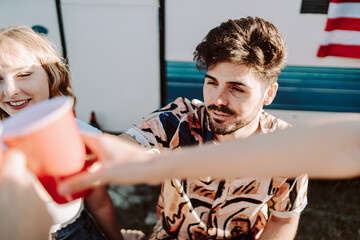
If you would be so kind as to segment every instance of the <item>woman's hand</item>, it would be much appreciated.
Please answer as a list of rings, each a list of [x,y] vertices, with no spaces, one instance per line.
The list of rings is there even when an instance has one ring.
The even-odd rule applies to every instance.
[[[102,149],[105,153],[101,154],[103,159],[101,159],[90,167],[89,171],[80,173],[72,177],[65,180],[59,184],[58,191],[65,196],[70,194],[101,185],[105,185],[109,183],[114,184],[132,184],[143,183],[145,171],[148,172],[144,163],[153,159],[154,155],[150,153],[140,146],[126,141],[114,135],[104,134],[99,137],[100,144]]]

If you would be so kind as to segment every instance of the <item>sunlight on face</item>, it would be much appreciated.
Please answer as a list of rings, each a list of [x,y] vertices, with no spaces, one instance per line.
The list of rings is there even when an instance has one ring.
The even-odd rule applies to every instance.
[[[50,98],[48,75],[34,55],[25,47],[21,44],[13,40],[8,40],[6,44],[7,48],[1,48],[0,57],[0,107],[11,116],[17,112],[22,110],[27,107],[48,99]]]
[[[227,62],[221,62],[210,68],[205,76],[204,89],[203,88],[204,100],[209,116],[209,120],[211,131],[217,135],[229,135],[251,124],[252,124],[256,127],[258,120],[259,114],[262,108],[264,100],[264,84],[256,75],[252,70],[244,65]]]

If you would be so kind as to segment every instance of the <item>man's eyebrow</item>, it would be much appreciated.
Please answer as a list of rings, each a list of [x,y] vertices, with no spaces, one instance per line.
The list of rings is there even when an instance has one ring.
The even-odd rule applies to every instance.
[[[205,74],[205,78],[209,78],[216,81],[218,80],[214,77],[208,74]]]
[[[249,87],[243,83],[234,81],[235,82],[227,82],[227,84],[234,85],[236,85],[240,86]]]
[[[249,87],[243,83],[235,81],[230,81],[232,82],[227,82],[227,84],[234,85],[242,86],[247,87]],[[205,74],[205,78],[209,78],[215,81],[218,81],[216,78],[208,74]]]

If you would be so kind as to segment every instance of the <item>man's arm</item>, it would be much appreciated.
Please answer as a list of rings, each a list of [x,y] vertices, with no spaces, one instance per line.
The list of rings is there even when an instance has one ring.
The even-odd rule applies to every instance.
[[[270,219],[269,220],[265,227],[264,231],[261,235],[259,239],[260,240],[290,240],[295,238],[299,220],[300,216],[300,214],[290,218],[281,218],[271,215]]]

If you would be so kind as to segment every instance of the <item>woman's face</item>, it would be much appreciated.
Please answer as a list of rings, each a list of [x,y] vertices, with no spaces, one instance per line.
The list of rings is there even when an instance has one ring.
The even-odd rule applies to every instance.
[[[22,110],[29,106],[33,105],[42,101],[49,99],[50,95],[49,88],[49,83],[47,74],[35,56],[27,48],[13,40],[9,40],[7,44],[6,52],[0,53],[0,107],[11,116],[17,112]]]

